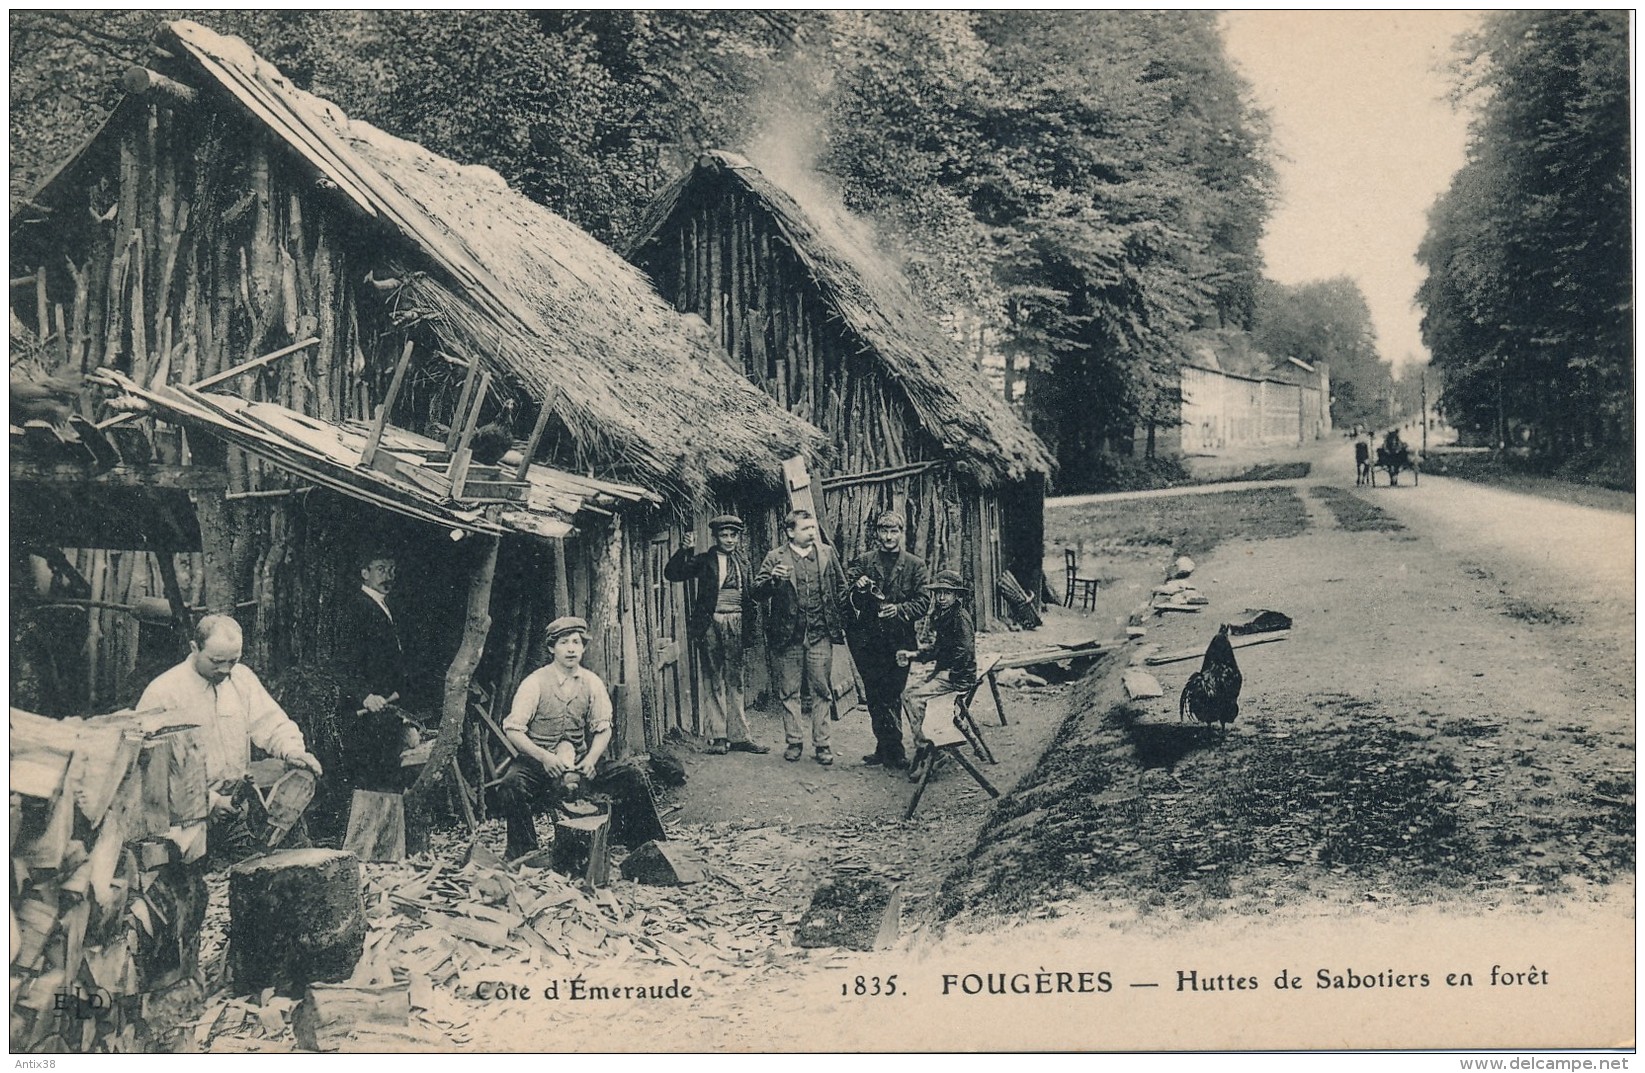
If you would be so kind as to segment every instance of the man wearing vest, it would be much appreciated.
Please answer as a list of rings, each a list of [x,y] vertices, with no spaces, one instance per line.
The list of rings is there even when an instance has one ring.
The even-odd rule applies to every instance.
[[[515,859],[539,848],[533,817],[541,805],[573,802],[586,790],[611,798],[611,839],[621,845],[636,846],[649,840],[666,838],[645,774],[627,761],[601,763],[612,736],[612,704],[601,678],[581,666],[589,626],[582,618],[562,617],[550,622],[546,635],[553,661],[523,678],[502,729],[520,753],[507,766],[498,789],[498,800],[507,821],[507,858]]]
[[[664,575],[670,582],[695,582],[689,592],[688,629],[698,651],[705,689],[702,708],[703,733],[709,740],[708,753],[719,755],[734,751],[764,754],[770,748],[753,742],[744,711],[743,682],[743,628],[752,611],[751,576],[740,546],[744,525],[739,517],[727,513],[712,518],[708,525],[715,547],[697,554],[690,538],[665,564]]]
[[[803,750],[802,714],[809,718],[815,760],[826,767],[834,762],[830,745],[829,712],[833,695],[831,673],[833,644],[844,642],[843,609],[847,597],[843,572],[833,551],[818,540],[818,524],[809,510],[792,510],[786,518],[787,542],[767,554],[753,582],[752,596],[770,601],[767,619],[768,642],[776,656],[787,743],[783,759],[798,762]],[[801,707],[802,680],[806,689],[803,713]]]
[[[917,648],[915,623],[925,616],[930,601],[925,586],[929,576],[925,561],[903,549],[904,525],[900,515],[888,510],[875,519],[875,538],[879,545],[854,559],[847,571],[850,595],[847,636],[865,691],[865,699],[877,745],[874,753],[863,758],[865,765],[901,769],[907,766],[902,730],[901,699],[908,677],[908,668],[896,662],[897,651]]]

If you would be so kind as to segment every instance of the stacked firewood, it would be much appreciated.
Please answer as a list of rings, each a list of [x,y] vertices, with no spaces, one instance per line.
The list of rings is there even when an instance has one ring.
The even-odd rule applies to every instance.
[[[164,713],[122,713],[85,719],[52,719],[14,709],[10,711],[11,853],[13,864],[10,906],[11,990],[10,1049],[79,1052],[134,1047],[143,996],[194,975],[201,904],[191,904],[190,888],[203,882],[177,880],[178,866],[203,861],[209,810],[204,748],[199,727],[174,725]]]

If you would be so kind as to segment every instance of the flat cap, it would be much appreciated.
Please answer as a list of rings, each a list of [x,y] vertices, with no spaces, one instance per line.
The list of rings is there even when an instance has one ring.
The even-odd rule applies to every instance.
[[[932,581],[923,587],[931,591],[946,590],[960,592],[969,592],[970,588],[958,572],[951,570],[942,570],[937,573]]]
[[[578,632],[586,635],[589,631],[588,623],[582,618],[574,616],[563,616],[550,622],[545,630],[547,642],[551,645],[561,637],[574,632]]]
[[[739,517],[733,514],[721,514],[709,519],[708,528],[711,533],[724,529],[730,528],[742,531],[745,527],[744,521]]]

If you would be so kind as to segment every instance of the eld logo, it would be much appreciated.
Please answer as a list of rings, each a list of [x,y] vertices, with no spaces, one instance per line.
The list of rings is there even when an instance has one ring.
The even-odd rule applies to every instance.
[[[101,1018],[112,1009],[112,998],[106,990],[99,989],[89,992],[76,988],[72,990],[61,990],[56,993],[54,999],[54,1009],[62,1018],[82,1021]]]

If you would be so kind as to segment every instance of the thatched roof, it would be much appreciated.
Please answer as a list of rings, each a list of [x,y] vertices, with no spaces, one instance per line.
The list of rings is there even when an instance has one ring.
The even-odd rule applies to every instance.
[[[989,386],[955,341],[925,309],[895,265],[856,236],[861,224],[822,204],[802,205],[796,197],[737,154],[714,150],[702,156],[693,170],[667,187],[650,206],[631,251],[641,251],[670,227],[678,209],[730,182],[737,185],[766,212],[845,329],[865,351],[883,362],[904,392],[926,431],[981,480],[1018,479],[1030,473],[1050,473],[1055,464],[1048,450],[1015,413]]]
[[[815,451],[823,438],[815,428],[778,407],[733,369],[701,319],[681,315],[661,299],[644,275],[580,228],[512,190],[489,168],[461,165],[355,119],[351,121],[336,105],[298,89],[240,39],[220,35],[188,20],[164,26],[159,40],[205,76],[190,82],[216,84],[337,187],[336,195],[397,231],[436,271],[409,281],[413,299],[444,314],[428,325],[454,351],[475,356],[536,402],[558,388],[557,414],[590,464],[660,489],[697,491],[704,481],[754,480],[776,486],[781,458]]]

